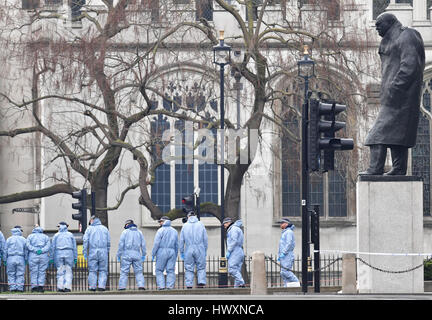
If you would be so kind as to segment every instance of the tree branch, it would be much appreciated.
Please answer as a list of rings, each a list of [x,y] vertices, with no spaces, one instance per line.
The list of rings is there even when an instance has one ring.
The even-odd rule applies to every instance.
[[[46,188],[38,190],[28,191],[21,192],[3,196],[0,196],[0,202],[1,204],[33,199],[47,197],[61,193],[65,193],[70,194],[75,191],[79,189],[75,188],[68,184],[58,184],[53,186]]]

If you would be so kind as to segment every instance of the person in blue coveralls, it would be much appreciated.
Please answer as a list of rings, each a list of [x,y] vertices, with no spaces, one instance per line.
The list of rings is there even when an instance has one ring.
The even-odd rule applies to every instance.
[[[65,221],[58,224],[59,231],[54,236],[51,243],[50,254],[50,263],[54,263],[57,270],[57,290],[60,292],[71,292],[73,276],[73,266],[76,265],[78,256],[77,249],[76,240],[72,233],[68,231],[68,225]]]
[[[185,283],[187,288],[189,289],[193,287],[195,265],[197,270],[197,285],[200,289],[206,285],[206,259],[208,244],[208,238],[206,230],[203,224],[198,219],[193,211],[188,212],[188,220],[183,226],[180,233],[180,256],[183,261],[184,259],[185,275]]]
[[[136,281],[139,290],[145,290],[145,281],[143,273],[143,263],[146,257],[146,243],[143,234],[137,227],[132,220],[127,220],[124,226],[124,230],[120,237],[117,254],[117,258],[120,263],[121,267],[120,277],[118,287],[119,290],[125,290],[127,284],[129,271],[132,264],[135,275]]]
[[[4,236],[2,232],[0,230],[0,264],[3,259],[4,253],[5,243],[6,241]]]
[[[49,237],[43,233],[44,231],[40,226],[36,225],[32,231],[32,233],[27,237],[26,244],[29,254],[29,265],[31,288],[31,292],[44,292],[45,281],[46,277],[46,271],[48,267],[49,261],[49,252],[51,244]]]
[[[281,274],[283,282],[285,287],[300,287],[299,281],[292,271],[293,266],[295,257],[294,255],[295,241],[294,233],[293,231],[295,227],[288,218],[284,218],[279,221],[282,230],[281,237],[279,242],[278,259],[281,265]]]
[[[244,237],[242,229],[242,221],[238,219],[235,223],[231,218],[227,217],[222,222],[224,227],[227,231],[227,244],[226,257],[228,261],[228,274],[234,278],[234,288],[243,287],[246,286],[241,273],[242,264],[244,260],[244,256],[243,245]]]
[[[26,239],[22,235],[23,231],[21,226],[16,226],[11,229],[12,236],[11,236],[6,240],[4,252],[4,259],[6,267],[8,280],[9,290],[12,292],[24,292],[25,276],[25,266],[28,260],[28,252],[26,246]]]
[[[6,240],[3,234],[4,233],[0,231],[0,264],[4,259],[4,251],[6,243]]]
[[[6,241],[4,236],[2,232],[0,230],[0,265],[4,260],[4,262],[6,265],[6,261],[4,257],[4,250]],[[4,289],[4,283],[3,276],[4,275],[0,274],[0,291],[3,291]]]
[[[171,225],[171,220],[166,216],[164,216],[158,221],[161,226],[155,235],[154,244],[152,251],[152,261],[156,260],[156,281],[158,290],[173,289],[175,284],[175,266],[178,253],[178,233]],[[166,279],[165,281],[164,271],[166,271]]]
[[[108,274],[108,257],[110,249],[110,237],[108,229],[102,224],[99,218],[93,215],[90,219],[88,228],[87,228],[83,237],[83,251],[84,259],[88,261],[88,269],[89,273],[88,278],[88,287],[89,291],[105,291]]]

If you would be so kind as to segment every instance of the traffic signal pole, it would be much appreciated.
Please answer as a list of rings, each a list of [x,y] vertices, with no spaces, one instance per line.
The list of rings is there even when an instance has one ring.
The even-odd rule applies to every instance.
[[[314,209],[311,212],[311,241],[314,245],[314,277],[313,275],[314,281],[314,292],[319,293],[320,291],[320,258],[319,229],[320,205],[314,205]]]
[[[96,215],[96,196],[94,191],[92,191],[91,194],[91,215],[94,216]]]
[[[353,139],[341,138],[335,138],[335,132],[345,127],[345,123],[340,121],[335,120],[337,114],[346,110],[346,105],[333,102],[326,102],[313,99],[309,100],[309,78],[314,77],[314,61],[309,58],[308,46],[304,45],[303,59],[298,61],[298,73],[299,77],[303,78],[305,83],[304,94],[304,102],[302,110],[301,129],[301,195],[302,227],[302,292],[307,293],[309,277],[312,273],[310,250],[311,239],[310,238],[310,218],[313,217],[314,227],[314,237],[313,241],[315,246],[315,264],[319,258],[319,207],[315,207],[312,215],[310,215],[309,206],[309,171],[319,171],[321,166],[325,171],[334,170],[334,150],[352,150],[354,146]],[[319,264],[315,266],[315,290],[319,292]],[[321,150],[324,150],[324,159],[321,158]],[[324,115],[327,119],[320,119]]]
[[[346,105],[337,103],[334,101],[325,101],[313,99],[309,100],[305,97],[309,108],[304,108],[305,112],[309,111],[309,118],[304,118],[307,123],[307,130],[303,132],[303,147],[307,149],[302,154],[307,156],[302,162],[302,183],[308,184],[308,175],[310,171],[317,171],[326,172],[330,170],[334,170],[334,151],[352,150],[354,146],[353,139],[336,137],[335,132],[342,129],[346,126],[345,122],[340,121],[336,121],[336,115],[346,110]],[[308,205],[307,200],[308,193],[306,185],[302,187],[302,195],[304,191],[305,196],[302,196],[302,206],[304,205],[302,213],[303,232],[302,234],[304,238],[303,245],[304,255],[302,263],[303,288],[303,292],[307,292],[308,269],[310,268],[310,245],[309,232],[310,218],[312,223],[312,242],[314,245],[315,277],[315,292],[319,292],[320,288],[319,279],[320,275],[319,270],[319,206],[315,206],[311,213],[310,217],[307,208]],[[325,154],[321,158],[321,150]]]
[[[200,196],[198,195],[196,195],[196,204],[195,202],[196,214],[199,221],[200,219]]]
[[[220,143],[221,147],[220,151],[221,155],[220,176],[220,183],[221,205],[221,222],[225,219],[225,191],[224,168],[224,163],[225,153],[224,149],[225,145],[224,136],[224,132],[225,128],[224,123],[225,114],[224,107],[224,66],[222,63],[220,66],[220,122]],[[220,272],[218,281],[219,283],[219,287],[226,287],[228,284],[228,275],[224,272]],[[225,227],[221,224],[221,258],[225,256]]]
[[[304,104],[302,110],[302,158],[301,165],[302,169],[301,182],[301,197],[302,219],[302,288],[302,292],[306,294],[308,285],[308,265],[310,253],[309,244],[309,224],[308,201],[308,195],[309,175],[307,159],[308,159],[308,147],[307,143],[308,125],[308,111],[309,107],[308,98],[308,86],[309,82],[307,76],[305,79],[305,91]]]

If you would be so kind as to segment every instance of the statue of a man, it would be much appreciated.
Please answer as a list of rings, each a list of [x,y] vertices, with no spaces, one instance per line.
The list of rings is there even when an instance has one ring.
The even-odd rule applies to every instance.
[[[379,49],[379,53],[381,61],[381,70],[382,80],[380,94],[380,108],[378,116],[366,139],[365,145],[370,146],[370,164],[368,169],[359,175],[383,175],[386,157],[388,147],[391,151],[392,169],[384,175],[405,175],[407,170],[408,154],[408,149],[415,146],[420,109],[421,93],[425,63],[425,54],[424,45],[421,35],[414,29],[402,26],[396,17],[390,13],[383,13],[376,18],[376,29],[382,38]]]

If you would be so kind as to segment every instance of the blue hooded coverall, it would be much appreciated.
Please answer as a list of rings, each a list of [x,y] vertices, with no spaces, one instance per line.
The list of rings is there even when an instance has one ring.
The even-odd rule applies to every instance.
[[[21,229],[17,228],[11,228],[12,236],[7,239],[4,250],[5,254],[4,258],[7,263],[7,272],[9,289],[12,291],[23,291],[25,282],[25,265],[28,260],[28,252],[26,246],[26,239],[22,235]]]
[[[48,267],[49,259],[49,252],[51,243],[49,237],[43,233],[43,229],[40,227],[35,227],[30,235],[27,237],[26,244],[29,254],[29,268],[32,288],[39,287],[44,287],[46,275],[46,271]]]
[[[194,269],[196,264],[197,272],[197,283],[200,285],[206,285],[206,257],[208,245],[208,238],[206,230],[203,224],[198,219],[196,216],[190,216],[187,221],[183,226],[180,235],[180,253],[183,258],[184,255],[185,277],[185,281],[186,287],[192,287],[194,278]]]
[[[5,266],[6,265],[5,252],[4,253],[5,245],[6,241],[4,236],[2,232],[0,230],[0,263],[4,262]],[[0,282],[2,282],[2,284],[0,286],[0,291],[2,291],[3,285],[3,278],[4,277],[0,276]]]
[[[295,258],[294,254],[295,242],[294,233],[293,231],[295,227],[291,225],[282,230],[279,246],[278,255],[280,260],[281,268],[281,274],[283,281],[285,287],[289,282],[299,282],[298,278],[294,274],[291,270],[292,270]]]
[[[155,236],[153,249],[152,250],[152,258],[156,257],[156,280],[158,289],[172,289],[175,284],[175,267],[178,251],[178,233],[171,225],[171,221],[166,219],[161,227],[157,232]],[[166,270],[166,282],[165,284],[164,270]]]
[[[243,243],[244,238],[243,233],[241,229],[242,224],[241,220],[237,220],[237,221],[229,226],[227,230],[227,252],[226,256],[228,260],[228,272],[234,279],[234,287],[244,286],[244,281],[241,272],[241,270],[244,258]]]
[[[4,255],[5,243],[6,241],[4,236],[2,232],[0,230],[0,262],[1,264],[2,260],[7,261],[4,259]]]
[[[67,226],[63,224],[61,224],[58,232],[54,236],[52,240],[50,252],[50,256],[54,261],[55,265],[57,269],[57,288],[60,290],[67,289],[71,290],[73,276],[72,269],[77,260],[77,250],[76,241],[72,233],[68,231]]]
[[[85,259],[88,260],[88,268],[89,272],[88,279],[88,288],[93,290],[97,287],[101,289],[105,289],[106,283],[108,276],[108,256],[110,249],[110,237],[108,229],[102,224],[99,218],[95,218],[90,226],[87,228],[83,238],[83,254]],[[99,272],[99,278],[97,277]]]
[[[132,264],[135,275],[138,288],[144,288],[145,284],[145,281],[143,273],[143,268],[142,264],[146,255],[146,243],[142,233],[135,224],[131,224],[121,233],[117,254],[117,258],[121,263],[121,270],[118,288],[121,290],[126,288],[130,267]]]

